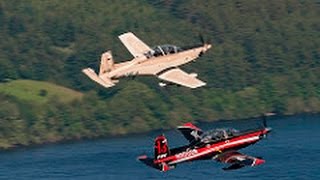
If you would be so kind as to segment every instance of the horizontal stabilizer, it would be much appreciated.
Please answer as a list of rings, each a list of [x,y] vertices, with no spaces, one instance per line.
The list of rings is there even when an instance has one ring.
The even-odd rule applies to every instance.
[[[148,155],[142,155],[137,158],[137,159],[146,165],[150,167],[154,168],[163,172],[165,172],[171,169],[175,168],[175,166],[171,166],[166,163],[156,164],[154,163],[154,159],[153,159],[149,157],[146,156]]]
[[[160,168],[153,163],[153,159],[149,157],[146,156],[146,155],[142,155],[137,158],[137,159],[146,165],[153,168],[159,169]]]
[[[103,79],[98,76],[94,71],[94,70],[90,68],[85,68],[87,69],[83,69],[82,72],[85,74],[91,79],[101,85],[107,88],[111,87],[115,85],[112,81],[111,79],[105,78]]]

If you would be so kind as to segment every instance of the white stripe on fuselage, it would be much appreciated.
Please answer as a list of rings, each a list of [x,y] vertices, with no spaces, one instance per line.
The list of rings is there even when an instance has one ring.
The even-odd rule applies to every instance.
[[[222,147],[223,148],[236,144],[241,144],[249,142],[258,140],[259,138],[259,136],[255,136],[253,137],[247,138],[224,144],[221,145],[214,148],[209,148],[209,149],[204,151],[200,153],[198,153],[192,156],[190,156],[173,161],[168,163],[169,165],[179,163],[185,161],[202,156],[203,155],[211,153],[215,151],[219,151]]]

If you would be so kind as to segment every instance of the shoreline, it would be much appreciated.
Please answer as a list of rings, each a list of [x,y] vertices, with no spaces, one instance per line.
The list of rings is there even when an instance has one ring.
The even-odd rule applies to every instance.
[[[75,144],[88,141],[95,141],[111,139],[119,139],[131,137],[142,136],[150,134],[156,134],[156,132],[162,133],[174,130],[175,129],[173,126],[172,128],[164,129],[163,128],[150,130],[151,131],[139,132],[129,133],[125,134],[111,135],[102,136],[90,137],[67,139],[59,140],[52,142],[37,143],[26,145],[15,145],[11,147],[7,148],[0,148],[0,153],[3,152],[13,152],[22,150],[27,149],[36,149],[40,147],[55,145],[62,144]],[[206,125],[210,125],[216,123],[221,123],[237,121],[251,121],[256,120],[257,122],[261,121],[262,122],[259,117],[251,117],[253,118],[235,119],[225,120],[225,119],[210,121],[206,121],[196,120],[194,123],[200,127],[205,127]],[[267,119],[273,120],[274,119],[289,118],[294,116],[298,117],[313,116],[320,116],[320,113],[297,113],[299,114],[287,115],[276,115],[268,117]]]

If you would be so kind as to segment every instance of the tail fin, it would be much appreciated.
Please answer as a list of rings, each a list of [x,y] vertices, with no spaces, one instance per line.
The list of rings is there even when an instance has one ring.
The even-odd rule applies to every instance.
[[[100,67],[99,76],[100,76],[108,72],[109,72],[114,69],[114,63],[111,51],[106,51],[108,52],[103,53],[101,57]]]
[[[170,155],[170,149],[169,149],[166,137],[163,135],[159,135],[155,140],[154,153],[154,157],[155,155],[154,159],[161,159],[166,157]]]

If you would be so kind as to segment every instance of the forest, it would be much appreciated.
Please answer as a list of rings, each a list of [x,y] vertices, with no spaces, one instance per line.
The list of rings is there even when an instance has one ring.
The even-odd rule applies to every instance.
[[[0,148],[4,149],[20,146],[86,138],[104,137],[172,128],[184,122],[194,122],[251,118],[258,117],[265,112],[275,112],[280,115],[289,115],[301,113],[320,113],[320,3],[316,1],[288,0],[279,1],[275,0],[216,0],[212,1],[202,0],[164,0],[160,1],[142,0],[131,1],[123,0],[116,1],[110,0],[69,0],[68,2],[60,0],[31,0],[27,1],[11,0],[1,0],[0,6]],[[188,72],[196,72],[208,85],[197,89],[172,86],[164,88],[159,87],[157,77],[142,77],[121,79],[117,86],[110,89],[106,89],[89,80],[80,70],[86,67],[91,67],[97,70],[99,66],[100,54],[111,49],[116,63],[133,59],[117,37],[128,31],[133,32],[151,47],[162,44],[174,44],[180,47],[201,44],[199,35],[214,46],[209,51],[195,62],[181,67]]]

